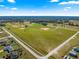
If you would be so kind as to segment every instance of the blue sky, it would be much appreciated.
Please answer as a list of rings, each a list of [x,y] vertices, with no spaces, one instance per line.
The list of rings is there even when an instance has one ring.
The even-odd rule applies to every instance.
[[[79,0],[0,0],[0,16],[79,16]]]

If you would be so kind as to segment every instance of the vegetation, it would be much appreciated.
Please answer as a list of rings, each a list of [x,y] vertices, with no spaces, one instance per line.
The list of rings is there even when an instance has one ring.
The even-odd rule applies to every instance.
[[[19,58],[26,59],[27,58],[27,59],[35,59],[36,58],[31,55],[29,52],[22,48],[23,47],[18,44],[18,43],[16,43],[15,41],[12,41],[12,38],[8,40],[7,41],[8,44],[11,44],[12,47],[13,47],[13,53],[15,51],[18,53]],[[4,46],[3,45],[0,45],[0,58],[6,57],[9,53],[7,53],[7,51],[4,51]],[[2,50],[3,50],[3,51]],[[2,51],[2,52],[1,52]]]
[[[54,57],[57,59],[61,59],[66,55],[68,55],[69,51],[71,51],[73,47],[79,47],[79,33],[77,36],[70,41],[59,50],[58,53],[53,56]],[[78,56],[79,58],[79,53]],[[74,59],[75,59],[75,58],[74,57]]]
[[[31,15],[31,17],[27,16],[28,17],[24,16],[20,16],[16,17],[17,16],[8,17],[4,16],[6,17],[0,17],[0,19],[2,19],[0,23],[0,27],[6,27],[13,35],[19,39],[20,38],[26,43],[27,43],[37,50],[38,51],[45,55],[50,51],[55,48],[62,43],[71,36],[77,32],[78,29],[79,31],[79,22],[76,21],[79,20],[79,17],[59,17],[61,16],[54,17],[48,16],[50,17],[44,16],[45,17],[36,16],[32,17]],[[67,55],[70,50],[74,47],[77,46],[79,47],[79,35],[77,35],[74,39],[69,42],[58,51],[57,52],[59,53],[52,55],[54,56],[49,57],[49,59],[62,59],[64,55]],[[17,43],[12,43],[14,44],[11,44],[14,49],[16,49],[21,48],[23,51],[23,55],[19,57],[22,59],[27,59],[25,58],[30,59],[37,59],[33,56],[21,46]],[[8,36],[4,31],[0,29],[0,32],[4,32],[2,33],[0,33],[0,38],[7,36]],[[0,57],[4,56],[6,54],[5,52],[1,52],[0,55]],[[3,46],[0,46],[0,50],[4,49],[3,48]],[[7,22],[11,22],[6,25],[4,24]],[[8,43],[11,43],[9,40]],[[29,22],[29,24],[26,23]],[[57,26],[59,25],[60,27]],[[49,24],[50,22],[50,26]],[[73,26],[73,30],[72,28]]]
[[[57,28],[58,29],[54,28],[50,28],[50,27],[41,25],[42,24],[32,24],[30,27],[22,29],[18,27],[13,27],[12,24],[10,24],[6,26],[8,27],[6,28],[9,28],[9,31],[13,33],[19,37],[25,42],[29,44],[34,48],[44,54],[47,54],[51,49],[55,48],[60,44],[62,43],[71,36],[75,33],[77,32],[75,31],[73,31],[65,29]],[[49,28],[51,29],[47,30],[43,30],[40,28]]]

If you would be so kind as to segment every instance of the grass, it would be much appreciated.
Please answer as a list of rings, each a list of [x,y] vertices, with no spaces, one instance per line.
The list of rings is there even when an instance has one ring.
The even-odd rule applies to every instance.
[[[28,51],[24,50],[23,53],[23,55],[19,58],[26,59],[26,58],[29,59],[35,59],[35,57],[31,55]],[[6,55],[6,52],[1,52],[0,54],[0,58]]]
[[[47,54],[48,52],[54,48],[55,48],[60,44],[62,43],[71,36],[75,33],[76,33],[76,31],[66,30],[68,29],[57,28],[57,29],[54,27],[55,28],[51,27],[53,28],[46,26],[44,26],[40,24],[30,24],[32,25],[24,29],[22,29],[18,27],[13,27],[12,24],[8,24],[10,25],[7,25],[7,28],[9,28],[9,32],[10,31],[19,37],[24,41],[29,44],[34,48],[43,54]],[[41,28],[51,28],[49,30],[45,31],[40,29]]]
[[[1,34],[0,33],[0,38],[5,37],[5,35]]]
[[[4,52],[0,52],[0,57],[2,57],[6,54]],[[1,50],[5,47],[2,46],[0,46],[0,50]]]
[[[24,59],[28,58],[26,59],[35,59],[35,57],[33,56],[21,46],[16,42],[15,41],[12,45],[13,48],[16,49],[20,48],[24,51],[22,51],[22,56],[19,57],[23,59]]]
[[[79,48],[79,33],[74,39],[70,41],[65,45],[58,51],[58,54],[56,54],[53,56],[57,59],[62,59],[62,56],[67,55],[70,50],[72,50],[73,47],[77,47],[78,46]],[[78,55],[79,57],[79,54]]]
[[[20,58],[25,59],[27,58],[28,59],[36,59],[33,55],[32,57],[32,53],[31,55],[28,51],[24,50],[23,53],[22,57]]]
[[[24,59],[28,58],[26,59],[35,59],[35,57],[33,56],[21,46],[16,42],[14,41],[12,44],[9,40],[8,43],[11,43],[11,47],[12,46],[14,50],[19,49],[19,48],[23,50],[22,52],[22,56],[19,57],[23,59]],[[4,52],[0,52],[0,58],[3,58],[1,57],[6,56],[6,52],[2,51]],[[0,46],[0,50],[2,50],[4,47],[5,46]]]
[[[1,33],[0,34],[0,38],[8,36],[5,32]]]
[[[7,54],[5,52],[1,52],[0,54],[0,58],[1,58]]]

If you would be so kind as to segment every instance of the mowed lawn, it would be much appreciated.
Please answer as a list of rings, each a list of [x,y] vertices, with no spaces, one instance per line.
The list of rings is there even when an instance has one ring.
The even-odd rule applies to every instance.
[[[32,24],[32,25],[28,27],[23,29],[24,28],[14,27],[11,25],[13,24],[10,24],[6,26],[9,30],[9,31],[13,33],[23,40],[23,41],[27,43],[37,50],[43,54],[46,54],[50,51],[55,48],[62,43],[71,36],[77,32],[75,31],[73,31],[65,29],[59,28],[54,28],[56,27],[52,28],[47,26],[44,26],[40,24]],[[43,30],[40,28],[50,28],[47,30]]]

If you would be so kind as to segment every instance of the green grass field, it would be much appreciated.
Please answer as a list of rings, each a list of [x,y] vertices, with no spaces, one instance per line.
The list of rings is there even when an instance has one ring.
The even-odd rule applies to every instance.
[[[5,35],[1,34],[0,33],[0,38],[5,37]]]
[[[62,59],[62,56],[67,55],[70,50],[72,50],[73,47],[79,47],[79,33],[75,38],[70,41],[65,45],[58,51],[58,54],[52,55],[57,59]],[[79,53],[78,56],[79,58]]]
[[[71,36],[75,33],[77,32],[75,31],[73,31],[65,29],[53,27],[52,28],[47,26],[44,26],[40,24],[30,24],[32,25],[28,27],[23,29],[19,27],[13,27],[13,25],[11,24],[9,24],[5,27],[9,28],[9,31],[13,33],[23,40],[24,41],[30,45],[37,50],[43,54],[47,54],[48,52],[54,48],[55,48],[60,44],[62,43]],[[47,30],[43,30],[40,28],[50,28]]]
[[[4,56],[6,54],[4,52],[0,52],[0,58]],[[4,47],[2,46],[0,46],[0,51],[3,50]]]
[[[8,33],[7,35],[4,31],[3,33],[0,33],[0,38],[8,36]]]

